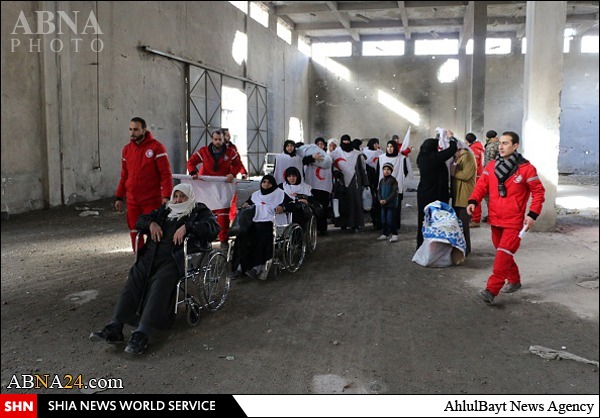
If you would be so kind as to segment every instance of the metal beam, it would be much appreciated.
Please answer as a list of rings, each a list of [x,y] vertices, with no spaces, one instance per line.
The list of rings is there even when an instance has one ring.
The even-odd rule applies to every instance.
[[[398,7],[400,14],[405,33],[405,38],[408,40],[412,39],[411,38],[411,34],[409,26],[409,23],[404,1],[397,1]]]
[[[460,32],[459,41],[459,49],[464,48],[466,44],[473,34],[474,22],[474,2],[470,1],[465,13],[464,19],[463,26]]]
[[[360,38],[357,31],[351,29],[351,23],[347,14],[340,13],[337,9],[337,2],[327,1],[326,4],[329,8],[334,14],[338,20],[344,27],[355,41],[359,42]]]

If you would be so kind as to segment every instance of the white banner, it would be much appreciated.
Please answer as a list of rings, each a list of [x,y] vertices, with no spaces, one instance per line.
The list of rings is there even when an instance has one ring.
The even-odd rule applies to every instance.
[[[236,189],[236,185],[235,181],[230,183],[225,182],[226,177],[218,176],[198,176],[198,179],[194,179],[189,175],[177,174],[173,174],[172,177],[179,180],[183,183],[188,183],[193,186],[197,202],[203,203],[212,210],[229,208]]]

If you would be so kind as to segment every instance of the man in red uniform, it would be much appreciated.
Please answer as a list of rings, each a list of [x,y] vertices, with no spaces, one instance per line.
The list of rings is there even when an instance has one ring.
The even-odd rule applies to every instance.
[[[483,168],[484,148],[482,143],[478,141],[476,135],[472,133],[468,133],[465,137],[469,144],[469,146],[473,153],[475,157],[476,167],[476,182],[480,178],[483,172]],[[477,205],[473,213],[470,225],[468,226],[471,228],[475,228],[480,227],[480,224],[482,212],[481,205]]]
[[[212,139],[211,144],[202,147],[191,156],[187,162],[187,169],[192,178],[198,178],[198,175],[213,176],[222,176],[227,177],[225,181],[229,183],[233,182],[235,177],[241,170],[243,166],[239,154],[233,148],[225,146],[223,136],[221,130],[212,131]],[[226,248],[228,244],[228,235],[230,222],[229,217],[229,207],[212,211],[217,216],[217,220],[220,226],[219,239],[222,248]],[[198,164],[201,164],[200,169],[197,169]]]
[[[145,120],[135,116],[130,122],[129,128],[130,134],[130,141],[122,150],[121,174],[115,195],[115,208],[118,212],[122,212],[124,208],[124,199],[126,199],[127,207],[126,217],[132,241],[132,246],[135,252],[135,240],[137,233],[135,226],[140,215],[151,212],[170,200],[171,193],[173,185],[171,169],[166,150],[163,144],[156,140],[148,129]],[[145,243],[141,241],[140,247]]]
[[[239,153],[236,145],[231,142],[231,135],[228,128],[221,128],[223,135],[224,140],[224,144],[227,148],[231,148]],[[233,197],[231,203],[229,215],[230,223],[235,219],[237,212],[237,191]],[[247,179],[248,173],[245,167],[241,161],[241,169],[240,172],[242,180]],[[241,160],[241,155],[239,159]]]
[[[467,211],[471,216],[475,208],[485,196],[489,194],[489,204],[488,221],[491,225],[492,239],[496,252],[492,275],[488,279],[486,289],[480,291],[479,295],[487,305],[492,305],[499,292],[511,293],[521,288],[521,280],[519,270],[514,260],[514,256],[520,245],[521,239],[520,230],[527,231],[533,226],[542,209],[542,205],[545,199],[545,190],[535,168],[531,163],[516,152],[519,144],[519,137],[516,133],[508,131],[502,134],[499,143],[499,154],[496,160],[489,162],[469,199]],[[528,201],[531,196],[531,201],[528,214],[524,216]]]

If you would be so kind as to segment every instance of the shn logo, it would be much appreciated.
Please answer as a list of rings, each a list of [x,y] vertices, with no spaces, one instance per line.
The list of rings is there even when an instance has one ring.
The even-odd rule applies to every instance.
[[[0,417],[15,418],[35,418],[37,415],[37,395],[33,394],[0,394]]]
[[[103,34],[93,10],[90,12],[81,31],[79,29],[79,11],[68,12],[62,11],[57,11],[56,14],[50,11],[36,11],[35,26],[36,31],[32,31],[32,27],[26,17],[23,11],[21,11],[13,28],[12,35],[62,35],[70,33],[75,36],[70,39],[70,46],[74,52],[78,52],[83,38],[77,36],[84,35],[96,35],[89,43],[90,49],[94,52],[101,52],[104,46],[103,41],[97,36]],[[49,41],[49,48],[54,52],[61,52],[65,46],[65,42],[61,39],[57,37]],[[29,52],[41,52],[41,48],[42,38],[29,38]],[[11,38],[11,52],[15,52],[16,49],[21,47],[21,39],[17,38]]]
[[[34,412],[34,401],[4,401],[4,412]]]

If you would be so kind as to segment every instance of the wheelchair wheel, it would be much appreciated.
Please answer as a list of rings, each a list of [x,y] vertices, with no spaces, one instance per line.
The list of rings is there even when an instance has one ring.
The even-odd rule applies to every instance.
[[[304,259],[306,250],[306,244],[303,229],[297,224],[294,223],[287,226],[282,235],[283,243],[283,258],[284,268],[290,272],[293,273],[297,271],[301,265]]]
[[[190,326],[195,326],[199,323],[200,313],[200,306],[192,301],[191,301],[186,304],[186,313],[187,321]]]
[[[226,276],[227,264],[227,260],[225,255],[219,250],[213,250],[205,256],[204,262],[202,267],[203,275],[203,290],[206,306],[209,310],[214,311],[218,310],[225,302],[230,286],[230,278]]]
[[[279,279],[281,271],[281,268],[279,263],[277,260],[276,262],[274,258],[270,260],[268,260],[265,264],[265,266],[266,272],[262,274],[265,274],[266,279],[275,280]]]
[[[313,214],[311,216],[306,224],[305,234],[306,236],[306,252],[311,253],[316,249],[317,243],[317,225],[316,218]]]

